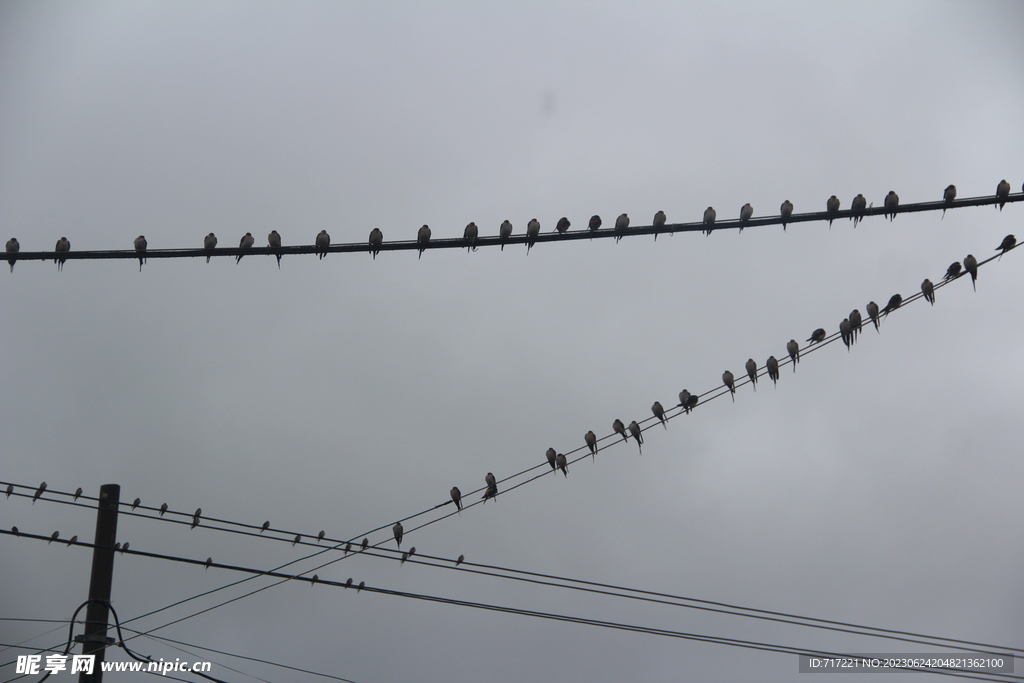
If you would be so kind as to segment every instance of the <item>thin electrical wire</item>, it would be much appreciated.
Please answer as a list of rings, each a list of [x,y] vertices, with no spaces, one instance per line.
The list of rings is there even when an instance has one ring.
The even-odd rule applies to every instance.
[[[473,247],[482,247],[549,242],[598,239],[648,235],[673,234],[677,232],[710,232],[734,229],[745,229],[775,225],[825,221],[858,218],[891,214],[944,210],[1024,201],[1024,193],[1015,193],[1001,199],[993,195],[955,200],[951,202],[938,201],[902,204],[894,209],[882,206],[868,208],[858,211],[847,209],[831,213],[824,211],[793,214],[785,219],[780,215],[758,217],[745,220],[721,220],[709,225],[701,221],[670,224],[657,227],[653,225],[631,227],[625,230],[607,229],[568,231],[564,233],[549,232],[530,237],[524,234],[513,235],[504,240],[497,236],[479,236],[473,243]],[[374,247],[367,242],[332,244],[325,248],[310,244],[275,247],[220,247],[213,249],[147,249],[144,253],[135,250],[51,251],[26,251],[4,254],[5,259],[20,261],[119,259],[155,259],[245,256],[243,255],[270,255],[274,256],[329,253],[427,250],[465,248],[468,243],[463,237],[431,239],[428,243],[421,243],[417,240],[402,240],[382,243]]]

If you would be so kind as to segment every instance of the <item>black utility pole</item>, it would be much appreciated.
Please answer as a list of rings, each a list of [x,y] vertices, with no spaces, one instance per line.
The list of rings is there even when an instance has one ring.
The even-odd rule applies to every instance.
[[[83,644],[82,654],[95,654],[93,673],[80,672],[79,683],[100,683],[102,679],[102,663],[105,658],[105,648],[115,640],[107,636],[109,609],[114,559],[120,488],[118,484],[106,484],[101,487],[99,498],[87,612],[84,633],[77,641]]]

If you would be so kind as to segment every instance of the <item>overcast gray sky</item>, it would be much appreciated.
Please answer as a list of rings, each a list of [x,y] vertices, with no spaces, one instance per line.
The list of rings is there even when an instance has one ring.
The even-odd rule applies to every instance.
[[[894,189],[905,203],[938,200],[951,182],[963,197],[990,195],[1003,177],[1019,192],[1024,178],[1024,4],[1007,2],[659,3],[3,2],[0,13],[0,238],[18,237],[23,251],[49,250],[64,235],[75,249],[128,249],[141,233],[152,248],[196,248],[211,230],[229,247],[249,230],[261,247],[274,228],[287,244],[308,244],[325,228],[335,243],[363,241],[378,226],[387,240],[410,240],[425,222],[437,237],[457,237],[470,220],[489,236],[508,218],[520,234],[533,216],[547,233],[564,214],[581,230],[592,213],[646,225],[660,208],[671,222],[698,221],[709,204],[725,220],[750,201],[757,216],[775,214],[786,198],[802,213],[863,193],[876,206]],[[760,363],[869,302],[910,295],[968,253],[987,258],[1006,233],[1023,233],[1020,203],[864,220],[698,234],[556,243],[481,250],[295,256],[231,258],[136,261],[23,262],[0,276],[0,480],[96,495],[102,483],[120,483],[122,499],[238,521],[345,539],[447,501],[451,485],[469,491],[544,461],[544,449],[575,450],[588,429],[607,436],[613,420],[648,419],[653,400],[673,406],[681,389],[704,393],[752,357]],[[834,343],[768,382],[646,432],[642,458],[632,441],[406,537],[421,553],[950,638],[1024,646],[1024,473],[1018,428],[1024,399],[1024,251],[983,268],[974,293],[965,278],[866,331],[850,353]],[[156,632],[171,638],[358,681],[791,681],[796,657],[290,582]],[[322,579],[730,638],[850,652],[928,652],[927,648],[356,557],[317,571]],[[87,596],[91,550],[1,536],[0,615],[65,620]],[[136,549],[268,569],[305,555],[309,548],[123,515],[117,535]],[[239,574],[127,555],[116,557],[112,602],[124,620],[233,581]],[[0,501],[0,527],[91,540],[96,520],[91,510],[13,497]],[[285,680],[324,680],[212,654],[217,678]],[[269,582],[261,578],[131,623],[149,630]],[[66,636],[50,624],[0,621],[0,642],[52,647]],[[134,649],[157,659],[186,656],[163,643],[140,637]],[[1,650],[0,664],[26,650]]]

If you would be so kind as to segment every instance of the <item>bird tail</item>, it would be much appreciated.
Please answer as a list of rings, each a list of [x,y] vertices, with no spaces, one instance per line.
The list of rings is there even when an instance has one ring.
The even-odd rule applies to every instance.
[[[276,256],[278,268],[280,269],[281,257],[280,253],[279,255],[278,253]]]
[[[208,254],[206,261],[206,263],[209,263],[211,258]]]
[[[873,318],[872,316],[872,321],[876,330],[876,332],[880,332],[879,325],[878,317],[874,316]]]

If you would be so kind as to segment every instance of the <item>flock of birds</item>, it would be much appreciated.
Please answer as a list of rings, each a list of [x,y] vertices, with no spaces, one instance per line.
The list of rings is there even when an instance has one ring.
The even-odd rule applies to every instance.
[[[851,203],[852,218],[855,227],[863,218],[863,213],[869,208],[866,198],[859,193]],[[471,221],[465,228],[463,238],[467,251],[475,251],[480,229]],[[62,255],[70,251],[70,241],[62,236],[55,245],[54,262],[61,271],[66,260]],[[890,221],[894,219],[900,201],[896,191],[890,191],[884,199],[885,215]],[[321,230],[313,243],[321,260],[325,257],[331,242],[327,230]],[[526,232],[528,254],[541,230],[540,222],[534,217],[528,222]],[[375,260],[383,241],[383,234],[379,228],[374,228],[369,235],[370,252]],[[418,254],[419,259],[431,238],[431,228],[424,224],[417,232]],[[145,261],[148,241],[141,235],[134,239],[134,248],[138,255],[140,272]],[[629,228],[630,217],[624,212],[615,220],[616,243]],[[704,232],[709,236],[718,214],[710,205],[703,214],[703,224],[709,226]],[[794,210],[793,202],[785,200],[779,208],[784,230]],[[740,209],[740,233],[744,224],[753,217],[753,206],[747,202]],[[514,226],[506,219],[499,228],[499,239],[503,242],[512,236]],[[267,242],[270,250],[282,248],[281,236],[275,229],[268,234]],[[1004,178],[996,187],[996,198],[1005,200],[1010,194],[1010,184]],[[211,231],[203,240],[203,249],[211,253],[217,248],[218,238]],[[826,203],[826,214],[838,214],[841,204],[837,196],[831,195]],[[246,250],[255,247],[255,237],[247,231],[239,242],[239,249]],[[951,184],[944,190],[943,201],[949,205],[956,199],[956,186]],[[659,210],[654,216],[652,224],[654,228],[664,228],[667,220],[666,214]],[[564,234],[572,224],[565,216],[558,220],[555,230],[558,234]],[[592,233],[603,225],[600,215],[592,215],[587,226]],[[21,245],[15,237],[6,242],[6,253],[18,253]],[[17,260],[8,258],[11,273]],[[279,269],[282,254],[275,253]],[[1000,201],[997,206],[1001,211],[1006,201]],[[237,254],[236,265],[245,255]],[[829,221],[830,228],[833,220],[830,216]],[[207,264],[212,256],[207,255]]]

